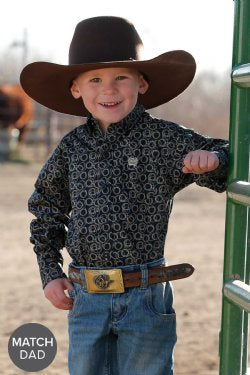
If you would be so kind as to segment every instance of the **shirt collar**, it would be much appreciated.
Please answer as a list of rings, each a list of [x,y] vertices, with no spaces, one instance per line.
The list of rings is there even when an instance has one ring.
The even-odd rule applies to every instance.
[[[101,136],[107,138],[112,138],[117,135],[117,136],[122,135],[128,135],[128,134],[133,126],[140,121],[142,115],[145,110],[144,106],[140,104],[136,104],[136,105],[132,111],[123,119],[119,122],[110,124],[105,134],[103,134],[100,128],[100,125],[98,120],[96,120],[91,114],[88,118],[85,126],[87,126],[89,134],[95,138],[99,138]]]

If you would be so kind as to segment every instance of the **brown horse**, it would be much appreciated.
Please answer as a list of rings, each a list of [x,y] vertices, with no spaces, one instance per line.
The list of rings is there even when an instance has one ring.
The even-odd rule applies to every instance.
[[[32,100],[28,97],[22,89],[20,85],[6,85],[0,85],[0,128],[5,129],[11,129],[15,128],[19,130],[19,134],[18,141],[22,142],[28,130],[28,123],[32,120],[34,111]]]

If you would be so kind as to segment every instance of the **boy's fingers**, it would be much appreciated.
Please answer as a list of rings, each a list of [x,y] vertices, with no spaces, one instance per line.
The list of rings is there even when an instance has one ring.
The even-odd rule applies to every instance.
[[[215,169],[219,166],[219,161],[218,157],[214,154],[210,152],[201,150],[197,150],[195,151],[189,152],[186,156],[184,160],[183,173],[189,173],[200,174],[211,171]]]
[[[45,286],[44,291],[45,297],[57,308],[67,310],[71,310],[73,305],[73,299],[67,296],[65,292],[65,290],[74,289],[73,285],[72,284],[68,279],[64,278],[57,278],[59,279],[52,280]]]
[[[183,172],[186,173],[191,173],[192,171],[191,163],[192,157],[192,152],[191,152],[189,153],[188,153],[184,159],[184,163]]]
[[[198,152],[194,151],[187,154],[184,160],[184,173],[199,173],[202,171],[200,167],[200,155]]]
[[[184,160],[184,164],[183,171],[185,173],[199,173],[200,170],[199,165],[199,155],[195,152],[191,152],[187,154]]]
[[[208,154],[206,153],[201,153],[199,156],[199,167],[200,171],[207,171],[208,167]]]
[[[200,160],[200,156],[199,154],[194,152],[192,155],[191,164],[191,169],[193,172],[194,173],[199,173],[200,171],[200,165],[199,167]]]
[[[62,299],[58,298],[53,299],[53,301],[51,301],[54,306],[59,309],[69,310],[72,309],[73,304],[73,300],[65,295]]]
[[[68,278],[64,278],[64,284],[66,288],[64,289],[73,289],[73,285],[69,279]]]
[[[214,154],[209,157],[208,158],[208,170],[212,170],[216,169],[219,165],[219,161],[218,157]]]
[[[63,309],[70,309],[68,308],[72,307],[73,302],[72,298],[68,297],[63,291],[58,291],[57,296],[56,294],[56,299],[55,303],[58,305],[56,307]]]
[[[53,305],[54,306],[59,309],[69,310],[72,309],[73,303],[73,299],[69,297],[67,297],[65,293],[62,291],[59,291],[55,292],[51,293],[53,294],[46,296]]]
[[[192,173],[192,171],[190,171],[185,165],[182,169],[182,172],[185,173]]]

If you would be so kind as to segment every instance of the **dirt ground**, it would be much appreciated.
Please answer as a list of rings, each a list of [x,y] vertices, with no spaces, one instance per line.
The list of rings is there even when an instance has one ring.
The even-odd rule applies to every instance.
[[[220,327],[224,229],[225,205],[225,193],[221,194],[194,185],[179,193],[176,197],[166,245],[166,256],[170,264],[181,262],[189,262],[195,267],[196,271],[190,278],[174,282],[175,298],[175,306],[177,314],[178,343],[175,352],[175,375],[207,375],[218,374],[218,338]],[[7,349],[9,337],[14,330],[23,324],[33,322],[44,324],[52,331],[57,341],[57,354],[51,365],[40,373],[48,375],[68,375],[67,362],[68,341],[67,330],[67,311],[55,309],[44,296],[38,271],[35,255],[29,242],[29,223],[32,217],[27,211],[26,207],[28,198],[32,192],[35,179],[40,168],[39,164],[29,164],[25,165],[12,163],[0,164],[0,185],[1,271],[0,275],[1,291],[1,313],[0,374],[7,375],[16,375],[26,373],[15,366],[9,358]],[[70,259],[66,251],[63,251],[65,262],[65,272]]]

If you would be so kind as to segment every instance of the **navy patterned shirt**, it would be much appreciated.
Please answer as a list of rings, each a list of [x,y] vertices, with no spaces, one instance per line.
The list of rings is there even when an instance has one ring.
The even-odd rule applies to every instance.
[[[179,191],[193,182],[222,193],[226,187],[228,152],[228,145],[227,141],[202,136],[191,130],[174,123],[152,117],[139,103],[130,114],[120,122],[109,126],[104,135],[97,120],[90,116],[85,124],[76,128],[65,136],[42,169],[35,184],[35,190],[29,201],[29,210],[37,217],[31,223],[31,238],[39,265],[43,289],[50,280],[66,276],[62,271],[63,260],[61,251],[65,246],[74,263],[79,265],[101,267],[117,267],[130,264],[140,264],[163,257],[165,238],[174,195]],[[220,166],[214,171],[199,175],[182,173],[183,161],[187,153],[200,148],[218,153]]]

